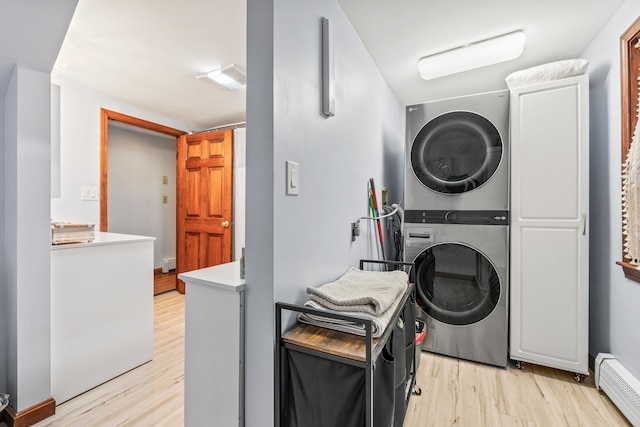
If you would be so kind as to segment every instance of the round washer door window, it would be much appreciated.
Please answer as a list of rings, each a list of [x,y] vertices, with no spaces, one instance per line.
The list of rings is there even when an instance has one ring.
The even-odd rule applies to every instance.
[[[426,249],[414,260],[416,272],[415,278],[418,303],[429,316],[444,323],[455,325],[468,325],[479,321],[491,314],[498,302],[500,295],[500,283],[497,271],[491,262],[480,252],[466,245],[455,243],[441,243]]]
[[[432,120],[421,129],[414,140],[411,150],[411,160],[412,168],[416,176],[427,188],[443,194],[456,194],[470,191],[481,186],[490,179],[500,164],[503,150],[501,137],[494,125],[487,119],[475,113],[458,111],[444,114]]]

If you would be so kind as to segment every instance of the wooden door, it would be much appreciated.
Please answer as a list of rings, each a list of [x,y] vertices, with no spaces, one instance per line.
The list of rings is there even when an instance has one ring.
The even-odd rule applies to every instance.
[[[232,213],[233,181],[232,146],[233,134],[230,130],[184,135],[179,138],[177,153],[177,208],[176,269],[178,274],[231,261],[232,237]],[[180,293],[184,293],[184,283],[178,279],[177,288]]]

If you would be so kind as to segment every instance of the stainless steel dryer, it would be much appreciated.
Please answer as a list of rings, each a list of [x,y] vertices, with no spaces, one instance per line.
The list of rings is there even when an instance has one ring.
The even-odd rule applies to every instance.
[[[409,106],[406,111],[407,123],[405,186],[405,209],[468,210],[508,210],[509,167],[508,163],[509,141],[509,91],[500,91],[447,99]]]
[[[506,211],[413,211],[405,211],[404,241],[405,261],[414,263],[418,318],[422,318],[427,323],[427,333],[421,349],[441,354],[502,367],[506,367],[508,362],[508,219]]]

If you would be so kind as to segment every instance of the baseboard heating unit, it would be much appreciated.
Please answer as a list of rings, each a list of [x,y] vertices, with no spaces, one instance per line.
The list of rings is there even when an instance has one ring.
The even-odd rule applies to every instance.
[[[596,358],[595,363],[595,382],[596,388],[603,390],[612,401],[635,427],[640,427],[640,381],[619,362],[613,355],[606,353],[599,353]]]
[[[162,272],[165,273],[169,272],[171,270],[175,270],[176,268],[176,260],[175,256],[170,258],[163,258],[162,261]]]

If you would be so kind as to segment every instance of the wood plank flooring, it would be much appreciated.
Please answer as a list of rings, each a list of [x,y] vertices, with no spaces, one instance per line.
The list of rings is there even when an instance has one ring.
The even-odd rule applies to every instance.
[[[184,374],[184,296],[174,291],[154,296],[154,359],[147,363],[58,406],[55,415],[37,424],[36,427],[63,426],[94,427],[137,426],[183,426]]]
[[[423,394],[411,397],[404,427],[481,426],[491,427],[502,426],[549,427],[572,426],[630,426],[607,397],[595,389],[592,376],[587,377],[584,383],[575,382],[571,373],[526,364],[521,371],[513,368],[501,369],[423,352],[417,379]],[[184,336],[184,296],[174,291],[155,296],[155,313],[154,360],[58,406],[54,416],[37,424],[36,427],[63,426],[93,427],[132,426],[183,426]]]
[[[595,388],[593,375],[586,377],[583,383],[575,382],[572,373],[525,363],[521,371],[512,367],[502,369],[424,352],[416,379],[422,390],[421,396],[411,396],[405,420],[404,427],[451,426],[483,426],[572,427],[631,426],[606,395]]]

